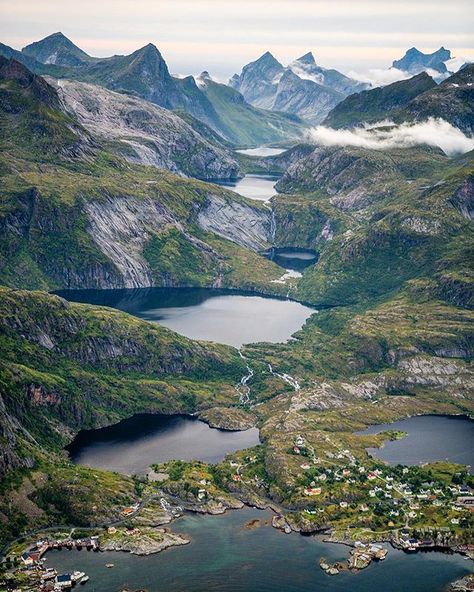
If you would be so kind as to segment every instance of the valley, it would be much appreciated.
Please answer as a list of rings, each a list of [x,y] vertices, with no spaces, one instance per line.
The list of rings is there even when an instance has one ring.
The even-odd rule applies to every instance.
[[[33,591],[38,574],[22,569],[21,554],[41,537],[98,536],[104,549],[101,553],[47,551],[47,564],[61,573],[79,569],[90,575],[90,589],[114,591],[124,586],[154,588],[158,572],[165,589],[205,589],[210,580],[218,590],[231,580],[237,589],[311,590],[316,583],[332,589],[379,590],[390,580],[420,591],[442,590],[450,582],[472,572],[473,536],[472,416],[474,407],[472,273],[473,150],[449,154],[426,142],[383,150],[367,146],[314,144],[305,132],[314,122],[338,128],[381,122],[383,114],[411,124],[441,116],[469,137],[471,126],[472,64],[437,83],[425,72],[374,90],[334,70],[320,68],[309,53],[285,68],[269,54],[244,68],[229,86],[214,81],[206,72],[195,78],[173,78],[156,46],[150,45],[127,56],[92,58],[59,33],[0,60],[1,177],[0,230],[0,535],[6,559],[3,585]],[[348,550],[377,543],[389,549],[387,560],[357,567],[357,578],[346,569]],[[296,106],[284,87],[296,75],[310,101]],[[108,548],[139,549],[141,538],[156,549],[151,556],[119,553]],[[464,422],[453,455],[449,451],[451,422]],[[430,421],[427,444],[416,438],[417,419]],[[388,454],[398,446],[418,449],[416,460]],[[340,573],[332,580],[317,563],[323,558]],[[295,559],[291,571],[283,567],[289,554]],[[165,539],[183,547],[165,550]],[[421,58],[406,66],[417,71]],[[191,537],[188,545],[173,536]]]

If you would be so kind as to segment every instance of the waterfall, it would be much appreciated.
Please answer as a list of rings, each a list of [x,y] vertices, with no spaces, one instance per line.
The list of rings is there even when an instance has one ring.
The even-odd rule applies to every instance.
[[[244,375],[241,379],[239,383],[234,387],[239,396],[239,403],[242,405],[250,405],[250,395],[251,389],[247,383],[253,377],[254,373],[253,369],[247,364],[246,365],[248,374]],[[240,356],[244,361],[246,358],[242,353],[240,347],[238,351]]]
[[[268,364],[268,367],[271,374],[279,378],[294,388],[295,391],[299,391],[301,388],[301,386],[296,378],[294,378],[289,375],[285,373],[284,374],[280,374],[274,371],[271,364]]]
[[[275,242],[276,228],[276,223],[275,212],[272,206],[271,207],[271,217],[270,236],[271,234],[272,244],[276,243]]]

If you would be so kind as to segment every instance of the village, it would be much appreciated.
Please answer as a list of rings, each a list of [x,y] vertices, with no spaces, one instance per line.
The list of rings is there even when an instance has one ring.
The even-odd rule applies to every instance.
[[[347,560],[332,564],[321,557],[318,565],[330,577],[346,570],[358,571],[366,568],[374,561],[383,561],[389,552],[384,543],[408,553],[430,550],[461,553],[470,559],[474,559],[474,546],[470,542],[468,530],[473,528],[474,497],[471,476],[456,465],[438,463],[425,467],[388,466],[369,457],[362,462],[347,449],[317,450],[299,434],[288,451],[295,477],[295,486],[291,492],[294,509],[290,511],[268,501],[269,477],[262,468],[262,459],[258,448],[253,454],[237,452],[215,467],[198,462],[171,461],[162,465],[155,465],[144,485],[142,502],[122,508],[119,524],[84,533],[44,537],[23,547],[17,546],[8,558],[11,573],[24,580],[26,586],[18,589],[46,592],[70,590],[75,586],[86,584],[90,577],[80,571],[62,574],[45,565],[45,554],[50,550],[64,549],[97,552],[104,550],[122,550],[145,554],[157,552],[171,545],[187,544],[188,540],[161,529],[139,528],[134,522],[152,500],[172,519],[186,510],[221,514],[228,508],[235,507],[239,497],[251,505],[270,508],[274,513],[272,525],[286,533],[299,532],[324,535],[327,542],[342,543],[351,547]]]
[[[385,559],[387,551],[376,544],[384,541],[408,553],[429,550],[460,553],[474,559],[474,548],[469,537],[474,525],[474,505],[473,478],[462,466],[439,463],[424,467],[388,466],[369,457],[362,462],[347,449],[323,450],[317,455],[314,447],[301,435],[296,435],[291,448],[286,451],[294,460],[291,465],[294,484],[289,502],[295,509],[274,517],[272,524],[285,532],[298,531],[309,533],[327,532],[331,534],[325,540],[347,544],[353,548],[347,566],[332,566],[322,559],[322,567],[328,575],[334,575],[342,569],[365,569],[373,560]],[[249,487],[263,492],[270,486],[258,466],[256,456],[228,460],[234,486]],[[334,443],[327,437],[329,444]]]
[[[21,553],[19,565],[13,567],[15,573],[24,575],[24,580],[27,586],[35,586],[29,589],[41,592],[59,592],[65,590],[71,590],[75,585],[79,584],[84,585],[89,581],[89,577],[83,572],[79,571],[75,571],[71,573],[59,574],[54,568],[50,568],[45,565],[46,560],[44,556],[49,550],[54,549],[80,550],[84,549],[88,551],[98,552],[100,549],[99,537],[94,535],[83,539],[63,538],[58,539],[50,538],[41,539],[32,544]]]

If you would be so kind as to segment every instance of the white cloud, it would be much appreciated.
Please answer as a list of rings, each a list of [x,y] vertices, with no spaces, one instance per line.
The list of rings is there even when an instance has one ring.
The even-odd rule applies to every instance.
[[[374,87],[384,86],[398,81],[407,79],[413,76],[413,74],[394,68],[390,68],[386,69],[370,69],[364,72],[351,71],[347,75],[361,82],[369,83]]]
[[[474,138],[470,138],[462,133],[462,131],[443,120],[430,118],[425,122],[413,124],[406,123],[396,126],[392,123],[389,128],[390,122],[379,122],[386,127],[355,128],[348,130],[337,130],[323,126],[319,126],[310,130],[309,137],[316,144],[327,146],[355,146],[379,150],[410,147],[423,144],[440,147],[447,155],[467,152],[474,149]]]
[[[289,65],[289,67],[293,72],[296,75],[300,78],[304,80],[309,80],[318,84],[324,84],[324,77],[322,74],[318,74],[310,71],[310,68],[305,67],[305,65],[300,63],[296,60]]]
[[[471,63],[474,61],[472,57],[460,56],[459,57],[455,57],[449,60],[445,61],[445,63],[447,67],[450,72],[458,72],[461,67],[465,64],[467,63]]]

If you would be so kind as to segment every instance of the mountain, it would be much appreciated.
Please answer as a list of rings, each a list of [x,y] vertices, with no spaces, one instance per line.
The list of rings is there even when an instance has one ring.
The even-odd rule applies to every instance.
[[[294,73],[302,79],[307,79],[347,96],[351,94],[359,92],[367,88],[367,84],[355,80],[334,69],[327,69],[317,65],[314,56],[312,52],[308,52],[293,62],[287,67]]]
[[[443,47],[430,54],[426,54],[413,47],[405,52],[405,54],[401,59],[393,61],[392,67],[413,74],[417,74],[428,69],[433,70],[441,74],[448,72],[445,62],[451,59],[451,52]]]
[[[37,569],[25,570],[17,556],[39,535],[29,533],[46,526],[69,532],[72,527],[94,526],[103,543],[107,525],[124,520],[123,509],[137,503],[141,514],[126,519],[140,530],[136,542],[146,541],[149,525],[174,519],[160,507],[159,499],[170,499],[173,505],[211,514],[244,501],[262,505],[277,503],[283,510],[276,523],[306,533],[331,529],[337,535],[354,526],[373,538],[397,539],[401,528],[418,537],[434,525],[455,550],[472,543],[469,510],[433,506],[432,499],[416,499],[421,509],[414,522],[406,521],[413,496],[398,496],[398,517],[387,511],[391,500],[370,497],[366,475],[375,470],[418,491],[426,481],[449,501],[461,483],[473,484],[466,467],[445,461],[421,467],[389,467],[367,453],[367,447],[382,446],[387,434],[357,435],[368,426],[420,414],[473,414],[473,309],[472,238],[474,152],[453,158],[425,146],[383,151],[358,147],[299,146],[269,160],[255,159],[257,166],[289,166],[278,185],[283,192],[264,205],[217,186],[127,161],[115,153],[135,136],[140,147],[155,143],[154,154],[179,166],[181,139],[187,150],[202,151],[213,133],[187,115],[200,139],[162,110],[134,96],[76,81],[50,83],[14,60],[0,60],[0,284],[0,318],[0,545],[14,540],[4,578],[9,588],[36,588]],[[109,308],[72,303],[45,291],[61,288],[117,288],[126,286],[233,287],[251,292],[287,296],[313,305],[316,311],[293,338],[283,343],[252,343],[239,350],[214,343],[190,340],[158,325]],[[159,469],[166,481],[156,482],[71,463],[63,449],[79,430],[102,427],[139,413],[199,414],[204,411],[216,427],[226,428],[216,417],[239,413],[260,428],[262,440],[254,449],[231,453],[240,467],[238,480],[227,456],[223,463],[172,462]],[[248,106],[237,91],[216,83],[204,72],[191,88],[244,124],[260,110]],[[257,253],[269,247],[314,249],[319,258],[299,276],[282,285],[283,270]],[[408,90],[377,98],[376,110],[391,104],[399,116],[424,94],[447,110],[426,74],[410,83],[427,89],[406,104]],[[455,100],[468,100],[472,72],[467,68],[437,89]],[[236,387],[244,375],[249,387],[249,403],[243,411]],[[309,500],[306,489],[322,474],[326,475],[318,500]],[[471,106],[458,102],[456,109],[469,115]],[[206,500],[199,496],[202,479],[206,479]],[[160,143],[161,137],[171,144],[169,154]]]
[[[229,80],[229,85],[240,92],[248,102],[257,107],[269,109],[272,108],[277,85],[284,71],[284,67],[277,61],[271,53],[267,51],[259,59],[244,66],[240,75],[236,74]]]
[[[254,107],[239,99],[239,114],[247,113],[247,118],[253,123],[247,126],[245,133],[241,128],[242,119],[233,122],[231,114],[236,113],[235,106],[237,99],[235,94],[229,95],[227,103],[223,92],[214,106],[204,91],[197,86],[194,77],[176,78],[171,75],[166,63],[157,47],[151,43],[128,55],[118,55],[107,58],[92,58],[75,45],[61,33],[56,33],[26,47],[20,53],[7,46],[0,47],[0,55],[16,58],[36,73],[47,74],[60,78],[72,79],[104,86],[112,90],[142,98],[164,108],[188,114],[202,122],[227,141],[254,145],[281,140],[289,135],[295,137],[300,135],[304,126],[295,118],[288,117],[282,114],[269,114],[264,125],[256,121]],[[260,117],[265,119],[264,113],[260,111]]]
[[[99,84],[116,91],[128,93],[145,99],[170,110],[181,105],[183,100],[179,88],[179,83],[170,75],[166,63],[157,47],[151,43],[126,56],[115,56],[97,61],[91,65],[71,71],[71,77]]]
[[[468,64],[457,72],[434,87],[417,96],[406,105],[402,112],[394,115],[397,121],[411,120],[420,121],[425,120],[430,117],[441,118],[455,126],[470,136],[474,136],[474,64]]]
[[[95,152],[95,144],[90,135],[80,126],[76,120],[62,110],[59,98],[56,92],[42,77],[31,72],[22,64],[14,59],[7,59],[0,56],[0,115],[2,123],[0,127],[0,142],[2,149],[11,154],[20,154],[23,158],[28,154],[41,154],[44,159],[65,158],[87,156]]]
[[[438,86],[427,73],[423,72],[407,80],[404,80],[349,96],[342,101],[332,110],[324,121],[324,125],[335,128],[349,127],[363,123],[367,123],[379,121],[389,118],[392,110],[403,108],[412,100],[419,95]]]
[[[408,121],[424,121],[431,117],[445,120],[469,135],[474,134],[474,64],[470,64],[437,85],[431,77],[425,72],[416,75],[412,78],[350,96],[335,107],[324,121],[324,125],[335,128],[348,127],[365,123],[372,123],[388,119],[400,123]]]
[[[296,75],[291,69],[286,69],[280,79],[274,99],[272,108],[279,111],[296,114],[303,119],[314,124],[319,123],[332,109],[336,105],[343,99],[343,94],[308,79],[303,79]]]
[[[113,154],[122,151],[129,141],[128,154],[140,149],[180,171],[210,176],[214,172],[232,174],[236,166],[227,153],[211,146],[177,116],[121,95],[73,82],[57,89],[16,61],[0,58],[0,171],[2,186],[0,217],[0,283],[40,288],[71,287],[144,287],[154,285],[208,285],[230,286],[235,282],[250,287],[279,277],[280,268],[255,253],[268,247],[271,236],[271,214],[263,204],[251,202],[223,188],[192,179],[185,179],[154,167],[131,164]],[[63,101],[70,110],[64,111]]]
[[[61,76],[65,74],[65,69],[59,66],[50,64],[46,65],[38,61],[33,57],[29,56],[2,43],[0,43],[0,56],[8,59],[13,58],[19,62],[22,63],[33,72],[37,74],[49,74],[55,76]]]
[[[285,68],[267,51],[259,59],[244,66],[240,75],[235,75],[229,80],[229,85],[242,93],[246,100],[255,106],[295,114],[312,123],[320,123],[333,107],[347,95],[366,89],[367,85],[349,78],[336,70],[326,69],[316,64],[313,54],[310,52],[299,58]]]
[[[130,55],[111,58],[75,73],[75,77],[102,85],[117,91],[131,93],[168,109],[187,112],[207,125],[227,140],[239,144],[257,144],[273,142],[289,136],[296,136],[300,134],[301,126],[298,121],[279,114],[274,114],[257,111],[245,101],[243,97],[234,91],[227,93],[223,87],[212,82],[211,86],[196,83],[195,79],[190,76],[180,79],[171,76],[166,64],[159,51],[154,45],[150,44]]]
[[[227,148],[203,137],[176,114],[144,100],[111,91],[103,87],[82,82],[48,79],[56,89],[67,111],[73,113],[84,128],[107,143],[108,148],[131,162],[150,165],[176,173],[203,179],[226,179],[238,177],[240,173],[239,166],[231,151]]]
[[[474,152],[450,159],[438,149],[423,146],[380,151],[366,148],[348,147],[315,147],[313,151],[291,165],[278,183],[276,189],[289,195],[277,197],[278,202],[291,213],[286,231],[298,240],[307,235],[307,242],[297,245],[322,251],[318,264],[305,274],[299,288],[303,291],[301,298],[322,298],[320,302],[361,302],[366,298],[389,292],[410,278],[423,276],[431,279],[431,289],[450,301],[472,306],[472,274],[469,251],[472,226],[472,175],[474,167]],[[290,196],[295,195],[308,195],[314,210],[319,212],[319,228],[326,226],[326,236],[331,235],[333,240],[326,242],[310,227],[307,233],[304,219],[297,216],[298,207]],[[448,277],[453,283],[450,291]]]
[[[61,32],[57,32],[39,41],[28,45],[22,49],[22,53],[35,59],[44,64],[50,64],[62,66],[80,66],[95,60],[73,43],[65,36]]]
[[[226,85],[213,81],[207,72],[203,72],[196,80],[199,88],[220,118],[220,127],[223,131],[226,138],[239,145],[248,145],[256,142],[261,144],[278,141],[290,137],[296,138],[300,133],[302,128],[300,120],[296,117],[289,114],[273,112],[254,107],[245,100],[241,93]]]

